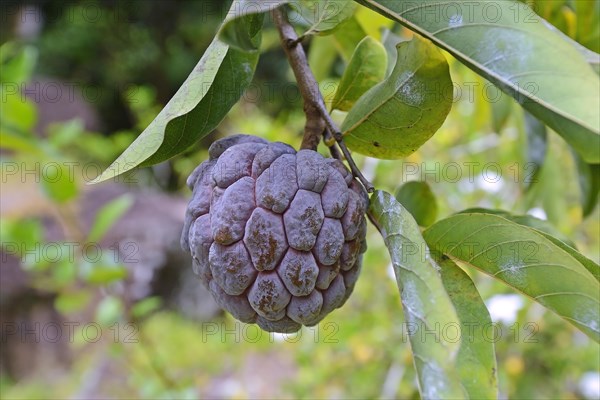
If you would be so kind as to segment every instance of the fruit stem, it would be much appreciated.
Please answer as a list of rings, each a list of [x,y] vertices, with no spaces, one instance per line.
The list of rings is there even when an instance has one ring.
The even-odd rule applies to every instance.
[[[283,9],[279,8],[273,11],[273,18],[279,32],[282,45],[293,71],[304,103],[303,107],[306,118],[303,141],[301,147],[303,149],[307,149],[316,150],[325,127],[325,122],[320,114],[319,103],[323,101],[317,82],[308,64],[305,52],[293,27],[289,22]]]
[[[374,187],[364,176],[358,167],[355,163],[352,157],[350,152],[343,141],[341,132],[335,131],[331,135],[331,126],[327,126],[325,137],[326,138],[333,136],[334,140],[335,140],[334,144],[337,143],[350,167],[354,176],[358,179],[367,191],[368,193],[372,193],[374,191]],[[333,144],[330,148],[334,148]],[[339,159],[339,152],[338,157]]]
[[[278,30],[283,48],[293,71],[303,100],[306,119],[304,134],[301,148],[316,150],[322,136],[325,135],[325,142],[330,148],[333,157],[341,159],[339,152],[335,146],[339,146],[354,175],[370,194],[375,188],[363,175],[356,165],[348,149],[343,141],[341,132],[329,114],[316,80],[308,63],[306,55],[300,42],[301,40],[288,20],[285,12],[282,7],[272,10],[273,20]]]

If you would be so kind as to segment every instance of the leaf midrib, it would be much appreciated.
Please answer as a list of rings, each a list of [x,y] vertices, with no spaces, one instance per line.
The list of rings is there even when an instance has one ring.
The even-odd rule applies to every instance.
[[[448,253],[453,252],[458,247],[463,244],[465,240],[483,230],[489,229],[492,226],[505,226],[511,228],[511,224],[518,225],[514,228],[523,229],[529,229],[534,234],[544,241],[544,246],[552,249],[554,251],[558,250],[565,256],[569,257],[572,261],[578,265],[580,265],[583,270],[582,272],[572,268],[566,267],[568,270],[578,274],[585,278],[590,278],[583,274],[589,274],[596,282],[595,278],[588,269],[584,267],[582,263],[563,249],[551,242],[546,237],[535,230],[518,224],[500,216],[494,216],[499,219],[505,219],[508,223],[501,221],[495,224],[484,226],[464,237],[455,245],[451,248],[446,250]],[[443,239],[444,239],[447,233],[458,226],[467,223],[468,216],[460,216],[456,216],[458,221],[442,234],[437,237],[434,243],[434,248]],[[473,256],[469,261],[465,259],[461,261],[471,264],[471,261],[477,257]],[[478,214],[481,215],[493,216],[492,214]],[[547,241],[554,246],[553,247],[549,247]],[[500,267],[498,273],[503,271]],[[481,254],[480,252],[477,256]]]

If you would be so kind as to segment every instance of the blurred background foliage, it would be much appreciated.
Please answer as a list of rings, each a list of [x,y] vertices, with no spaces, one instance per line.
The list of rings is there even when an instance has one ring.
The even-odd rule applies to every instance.
[[[127,262],[122,240],[114,247],[112,241],[119,223],[133,210],[136,197],[152,193],[165,193],[185,204],[187,175],[205,158],[208,145],[219,136],[241,132],[299,145],[304,121],[301,100],[272,26],[265,30],[255,81],[215,132],[177,158],[91,189],[87,184],[138,135],[176,91],[212,39],[226,11],[224,1],[67,1],[2,2],[2,123],[2,270],[2,338],[0,398],[134,398],[419,398],[400,302],[387,253],[381,237],[370,227],[362,276],[350,301],[314,329],[303,329],[298,336],[270,335],[215,311],[199,316],[171,298],[188,296],[180,286],[166,287],[170,275],[159,269],[153,272],[151,289],[138,296],[131,295],[138,271]],[[392,192],[404,181],[426,181],[436,198],[438,219],[470,207],[496,208],[547,219],[563,234],[572,239],[582,253],[599,262],[599,207],[584,220],[576,163],[568,146],[557,134],[548,134],[546,152],[530,144],[526,116],[514,101],[490,88],[488,83],[447,54],[455,87],[453,108],[443,127],[427,144],[403,161],[383,161],[356,155],[359,166],[376,187]],[[490,278],[468,268],[497,325],[496,347],[501,398],[599,398],[599,346],[561,319]],[[530,1],[538,13],[590,50],[600,51],[599,3],[594,1]],[[39,306],[54,316],[50,321],[96,322],[103,332],[99,341],[84,340],[87,336],[76,326],[73,341],[42,348],[41,356],[7,349],[12,341],[30,348],[34,335],[23,338],[7,330],[10,323],[36,324]],[[344,49],[353,39],[342,34],[307,40],[311,64],[329,101],[348,61]],[[360,7],[355,22],[378,40],[389,30],[403,38],[411,33]],[[81,247],[103,241],[101,258],[67,257],[69,242]],[[120,194],[89,210],[86,204],[114,184],[120,185]],[[32,303],[36,306],[12,319],[15,304]],[[16,258],[19,272],[7,271],[11,257]],[[152,213],[135,217],[134,223],[157,217]],[[167,213],[171,203],[159,203],[159,213]],[[177,271],[190,269],[186,261],[179,261]],[[38,363],[38,357],[49,358],[50,364]]]

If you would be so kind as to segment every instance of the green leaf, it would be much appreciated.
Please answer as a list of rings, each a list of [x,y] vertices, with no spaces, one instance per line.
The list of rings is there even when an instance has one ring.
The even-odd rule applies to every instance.
[[[135,201],[132,196],[126,194],[112,200],[103,206],[97,213],[89,233],[87,241],[93,243],[100,241],[108,231],[118,220],[121,217],[128,211]]]
[[[588,163],[600,163],[600,98],[600,79],[576,48],[571,45],[552,29],[525,4],[513,1],[489,2],[479,2],[448,0],[425,0],[418,2],[403,2],[395,0],[356,0],[357,2],[393,19],[430,40],[513,97],[526,109],[558,133],[579,152]]]
[[[389,31],[396,24],[388,18],[374,11],[364,7],[358,7],[354,15],[355,18],[366,33],[368,35],[382,42],[383,42],[383,35],[385,31]],[[395,57],[395,50],[394,55]]]
[[[549,240],[569,254],[578,261],[595,277],[598,282],[600,282],[600,266],[579,252],[572,246],[567,242],[561,240],[545,232],[540,231],[540,233],[546,237]]]
[[[423,233],[432,250],[469,264],[498,279],[530,297],[570,322],[596,341],[600,341],[600,284],[579,260],[540,232],[518,224],[496,215],[484,214],[457,214],[434,224]]]
[[[157,296],[152,296],[154,297],[149,297],[139,301],[132,306],[131,311],[132,316],[136,318],[141,318],[146,316],[152,312],[158,309],[162,304],[162,299]]]
[[[337,53],[331,49],[335,47],[335,38],[331,36],[312,37],[308,55],[308,62],[317,82],[321,82],[329,76],[332,66],[337,58]]]
[[[127,270],[124,266],[109,264],[98,263],[86,265],[85,269],[84,278],[87,283],[95,285],[106,285],[114,282],[124,280],[127,276]]]
[[[550,23],[544,20],[541,21],[546,25],[546,27],[553,31],[558,35],[565,41],[578,50],[581,55],[597,74],[600,74],[600,54],[596,53],[596,52],[589,49],[565,34]],[[582,24],[578,20],[577,24],[580,29]],[[597,37],[593,42],[598,42]],[[587,2],[591,4],[593,2]]]
[[[10,220],[2,218],[0,221],[0,230],[2,234],[2,247],[5,253],[15,255],[24,251],[38,247],[40,243],[44,243],[45,230],[40,220],[36,219],[22,219]]]
[[[332,105],[332,109],[337,109],[343,111],[348,111],[365,92],[376,84],[383,80],[386,71],[387,61],[387,57],[385,49],[379,42],[371,37],[367,36],[358,44],[350,61],[342,77],[339,85],[336,91]]]
[[[72,170],[67,163],[59,162],[46,162],[40,172],[40,183],[45,194],[52,200],[57,203],[64,203],[76,197],[78,193],[78,188],[73,168]]]
[[[396,46],[402,41],[406,41],[408,40],[394,33],[388,29],[385,29],[382,34],[382,42],[386,50],[387,56],[387,67],[385,77],[389,76],[394,68],[397,56],[397,50]]]
[[[48,141],[52,146],[56,150],[67,147],[78,139],[80,139],[82,134],[85,134],[84,120],[77,118],[63,122],[50,124],[47,130],[47,135]]]
[[[320,1],[308,0],[303,0],[299,2],[295,1],[291,3],[292,7],[296,10],[297,22],[309,27],[303,36],[316,35],[326,35],[330,34],[342,23],[352,17],[356,8],[356,4],[350,1],[344,0],[324,0]]]
[[[580,191],[580,201],[582,209],[582,213],[584,218],[592,214],[598,203],[598,199],[600,188],[600,164],[588,164],[575,152],[572,153],[578,170],[578,180]]]
[[[0,46],[0,69],[2,73],[0,77],[0,96],[2,100],[2,108],[0,112],[0,126],[2,126],[3,136],[5,130],[16,131],[19,133],[29,133],[34,127],[37,122],[37,109],[32,101],[28,99],[22,91],[25,85],[30,79],[36,64],[37,58],[37,49],[32,46],[21,46],[14,42],[6,42]],[[3,139],[1,147],[6,148],[6,146]]]
[[[0,46],[0,62],[2,73],[0,77],[0,82],[3,86],[8,85],[18,87],[22,84],[29,81],[37,63],[38,51],[34,46],[28,45],[22,46],[15,42],[8,41]]]
[[[417,225],[412,216],[394,198],[391,194],[381,191],[375,191],[372,196],[369,213],[374,219],[383,237],[390,254],[405,314],[408,331],[413,333],[409,335],[422,398],[433,399],[451,398],[455,399],[465,397],[456,369],[456,361],[460,345],[459,341],[447,340],[447,335],[430,333],[440,331],[442,327],[460,326],[460,321],[442,282],[439,265],[429,256],[428,249]]]
[[[80,266],[80,274],[85,282],[95,285],[107,285],[124,279],[127,277],[128,271],[124,265],[117,263],[117,255],[112,256],[107,254],[102,254],[102,250],[96,246],[89,246],[86,250],[87,255],[81,263]]]
[[[530,215],[515,215],[503,210],[480,208],[471,208],[460,211],[460,214],[471,214],[475,213],[484,214],[491,214],[500,216],[518,224],[532,228],[550,236],[556,237],[556,238],[574,248],[575,244],[566,236],[549,222]]]
[[[230,8],[230,10],[218,34],[219,39],[231,47],[244,51],[253,51],[259,49],[261,41],[261,32],[265,13],[270,11],[289,1],[285,0],[263,2],[259,2],[250,0],[235,0]]]
[[[180,153],[209,133],[218,125],[241,96],[245,89],[251,82],[258,59],[258,52],[245,52],[229,47],[218,39],[214,39],[194,69],[174,96],[147,128],[142,133],[102,174],[90,183],[96,183],[107,180],[139,166],[153,165],[166,160]],[[246,18],[255,19],[251,16]]]
[[[575,0],[570,4],[574,9],[576,14],[577,20],[576,28],[577,30],[576,36],[577,42],[596,52],[600,52],[600,3],[595,1],[581,0]]]
[[[29,155],[41,156],[42,157],[45,155],[44,150],[37,139],[24,135],[4,126],[0,126],[0,148],[10,150],[26,153]]]
[[[30,134],[37,123],[38,117],[38,112],[34,103],[33,103],[19,91],[7,93],[6,87],[0,89],[0,95],[3,99],[0,122],[3,131],[8,130],[17,131],[21,134]],[[6,146],[3,142],[1,147],[5,148]]]
[[[337,50],[345,62],[349,62],[357,45],[366,35],[366,33],[359,23],[356,18],[352,17],[339,26],[337,28],[332,36],[335,41],[335,45]]]
[[[498,101],[496,101],[491,104],[492,122],[492,127],[495,133],[500,133],[502,129],[506,124],[513,110],[513,101],[510,96],[503,95],[498,98]]]
[[[54,306],[59,313],[63,314],[67,314],[75,313],[81,311],[87,307],[91,300],[92,294],[87,290],[83,289],[81,290],[66,292],[62,293],[57,296],[54,301]]]
[[[65,257],[60,260],[54,264],[51,271],[52,271],[53,284],[61,287],[65,287],[71,285],[75,281],[77,274],[77,266],[70,257]]]
[[[124,310],[124,306],[121,300],[114,296],[107,296],[101,300],[96,309],[96,313],[95,318],[100,324],[104,326],[108,326],[113,324],[118,321],[122,317]]]
[[[460,323],[460,329],[461,345],[458,353],[457,368],[462,384],[471,399],[491,399],[498,398],[497,367],[494,346],[494,341],[488,339],[489,333],[485,331],[493,325],[487,308],[470,277],[451,260],[447,258],[440,262],[442,281],[457,313]]]
[[[411,181],[404,184],[397,189],[395,195],[396,200],[404,206],[407,210],[415,219],[419,226],[428,226],[434,223],[437,217],[438,208],[435,196],[431,190],[430,186],[426,182],[416,181]]]
[[[428,41],[416,37],[409,42],[402,42],[397,45],[398,56],[394,70],[388,78],[372,88],[363,95],[349,112],[341,127],[346,144],[352,149],[362,154],[385,159],[397,159],[411,154],[423,144],[439,129],[449,112],[452,104],[452,85],[446,60],[439,50]]]
[[[524,116],[525,134],[527,139],[526,160],[526,166],[533,165],[533,171],[523,183],[526,189],[529,189],[537,180],[542,166],[546,157],[547,149],[547,130],[545,125],[538,119],[525,110]],[[526,167],[528,171],[530,169]]]

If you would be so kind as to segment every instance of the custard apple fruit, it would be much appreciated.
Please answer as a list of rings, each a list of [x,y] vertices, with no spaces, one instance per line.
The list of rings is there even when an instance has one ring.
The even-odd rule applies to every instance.
[[[318,323],[330,312],[343,305],[352,292],[361,269],[362,255],[366,249],[366,223],[365,214],[368,204],[368,194],[339,160],[326,158],[312,150],[296,150],[281,142],[272,143],[254,136],[234,135],[214,142],[209,149],[209,159],[198,166],[189,177],[187,183],[193,194],[188,206],[181,241],[182,248],[192,254],[194,271],[221,307],[243,322],[257,324],[266,331],[289,333]]]

